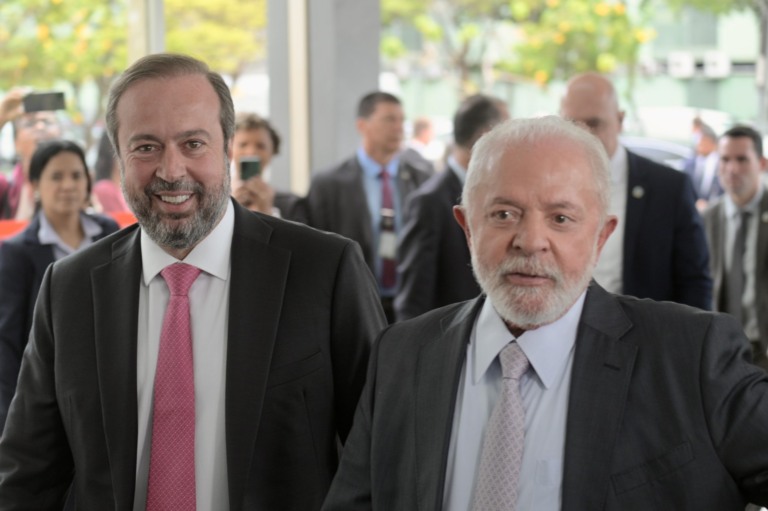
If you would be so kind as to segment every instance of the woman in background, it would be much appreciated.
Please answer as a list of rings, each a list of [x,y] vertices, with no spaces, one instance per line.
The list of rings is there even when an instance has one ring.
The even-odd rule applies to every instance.
[[[83,209],[87,202],[91,183],[83,151],[76,143],[64,140],[53,140],[39,145],[31,158],[29,176],[36,203],[36,213],[25,230],[0,244],[0,434],[4,426],[9,406],[15,391],[20,364],[31,326],[34,307],[43,276],[49,264],[88,245],[119,229],[111,218],[83,213]]]

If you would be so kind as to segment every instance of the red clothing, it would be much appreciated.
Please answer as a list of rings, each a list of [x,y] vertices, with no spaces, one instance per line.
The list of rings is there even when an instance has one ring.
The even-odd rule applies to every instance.
[[[24,176],[21,164],[19,162],[14,168],[11,180],[8,180],[4,175],[0,174],[0,219],[14,219],[19,203],[21,192],[24,182]]]
[[[92,193],[101,206],[103,213],[119,212],[130,211],[125,200],[120,187],[112,181],[107,179],[103,179],[96,182],[93,186]]]

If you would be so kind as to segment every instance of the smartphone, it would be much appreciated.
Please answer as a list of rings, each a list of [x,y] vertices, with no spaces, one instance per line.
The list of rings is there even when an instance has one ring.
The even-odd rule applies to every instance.
[[[63,92],[47,92],[45,93],[31,93],[23,97],[23,107],[25,112],[52,111],[65,109],[65,101]]]
[[[259,176],[261,173],[261,160],[257,157],[252,157],[246,156],[240,158],[240,168],[241,180],[245,181],[255,176]]]

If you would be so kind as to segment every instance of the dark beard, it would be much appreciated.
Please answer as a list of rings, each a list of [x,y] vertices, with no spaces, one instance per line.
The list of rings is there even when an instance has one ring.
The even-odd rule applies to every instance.
[[[188,180],[169,182],[156,177],[144,188],[143,193],[133,194],[123,187],[123,192],[128,203],[138,220],[143,230],[160,246],[180,250],[192,248],[210,233],[224,213],[230,194],[230,180],[229,171],[224,171],[224,177],[218,186],[207,189],[199,183]],[[189,215],[163,214],[152,208],[152,199],[157,192],[186,192],[197,195],[199,204],[195,211]]]

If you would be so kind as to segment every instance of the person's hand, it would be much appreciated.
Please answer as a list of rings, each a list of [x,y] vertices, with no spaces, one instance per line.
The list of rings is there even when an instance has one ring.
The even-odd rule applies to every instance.
[[[24,113],[22,108],[23,98],[28,92],[28,90],[24,88],[12,88],[0,101],[0,127],[22,115]]]
[[[234,190],[233,197],[242,205],[250,210],[272,215],[273,211],[275,193],[273,188],[257,175],[244,182]]]

